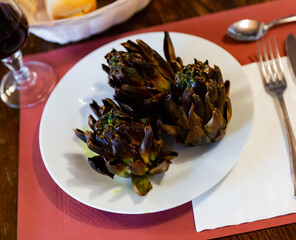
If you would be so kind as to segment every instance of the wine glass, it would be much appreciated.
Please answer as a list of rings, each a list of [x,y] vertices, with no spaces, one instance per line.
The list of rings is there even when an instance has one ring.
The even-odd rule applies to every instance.
[[[57,77],[52,67],[44,63],[35,61],[25,62],[22,61],[22,54],[20,50],[27,38],[28,34],[28,22],[26,17],[18,5],[12,0],[0,0],[0,58],[4,65],[8,67],[10,71],[4,75],[1,82],[0,89],[1,98],[8,106],[16,108],[24,108],[31,107],[45,100],[49,95],[53,89],[57,80]]]

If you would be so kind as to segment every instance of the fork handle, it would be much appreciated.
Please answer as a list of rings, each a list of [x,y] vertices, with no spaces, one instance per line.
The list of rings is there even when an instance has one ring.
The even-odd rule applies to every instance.
[[[290,156],[290,165],[292,178],[294,186],[294,197],[296,197],[296,142],[292,127],[290,121],[286,106],[283,96],[279,96],[278,98],[280,105],[282,113],[284,119],[285,129],[288,141]]]

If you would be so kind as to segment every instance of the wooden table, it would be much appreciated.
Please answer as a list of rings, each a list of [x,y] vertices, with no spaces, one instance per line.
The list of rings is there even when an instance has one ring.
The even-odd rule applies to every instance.
[[[18,184],[18,171],[19,117],[19,110],[13,109],[0,102],[0,239],[16,239],[17,235],[17,206]],[[140,29],[151,26],[180,20],[193,17],[221,11],[233,8],[240,7],[257,3],[270,1],[272,0],[238,0],[234,1],[224,0],[184,0],[180,1],[172,0],[152,0],[149,6],[126,22],[112,28],[85,41],[92,39],[96,39],[128,31]],[[296,224],[291,224],[283,226],[221,238],[222,239],[293,239],[296,234]],[[62,47],[62,45],[47,42],[31,34],[22,50],[23,55],[27,55],[36,53],[43,52]],[[0,79],[6,71],[7,71],[2,63],[0,66]]]

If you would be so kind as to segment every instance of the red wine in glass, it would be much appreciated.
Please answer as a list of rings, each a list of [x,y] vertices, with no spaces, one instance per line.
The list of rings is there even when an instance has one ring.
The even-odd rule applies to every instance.
[[[10,71],[2,78],[0,86],[0,96],[4,103],[11,107],[18,108],[22,108],[31,107],[47,99],[54,87],[57,79],[56,75],[52,67],[44,63],[35,61],[25,62],[22,61],[22,55],[20,49],[27,39],[29,26],[26,16],[16,3],[12,0],[0,0],[0,58],[4,65],[8,67]]]
[[[27,38],[28,32],[28,22],[23,13],[21,16],[9,3],[0,2],[0,59],[6,58],[10,56],[21,48]]]

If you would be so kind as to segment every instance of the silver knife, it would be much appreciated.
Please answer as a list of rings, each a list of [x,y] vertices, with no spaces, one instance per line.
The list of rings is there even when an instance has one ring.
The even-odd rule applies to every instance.
[[[296,39],[294,34],[289,34],[287,38],[286,37],[285,46],[286,50],[289,61],[294,73],[294,76],[296,76]]]

